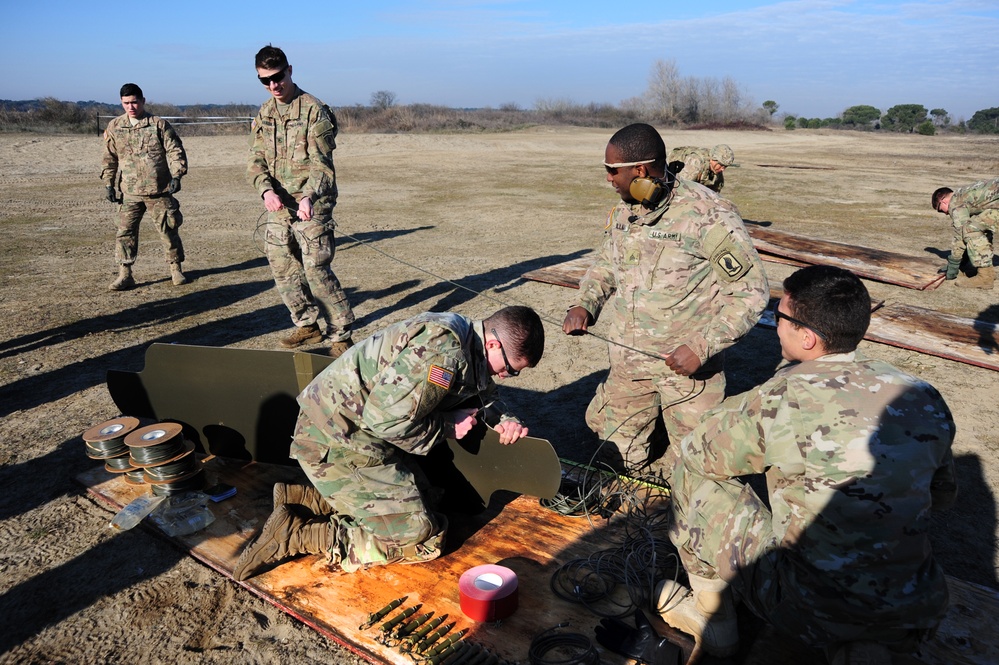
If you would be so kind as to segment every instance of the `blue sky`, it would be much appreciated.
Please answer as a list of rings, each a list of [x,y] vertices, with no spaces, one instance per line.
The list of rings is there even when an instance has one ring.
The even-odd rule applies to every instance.
[[[295,83],[334,106],[368,104],[374,91],[391,90],[400,104],[426,103],[457,107],[497,107],[510,102],[529,109],[542,99],[616,104],[644,93],[655,60],[674,60],[682,76],[734,80],[757,105],[772,98],[783,112],[812,117],[833,117],[852,104],[870,104],[884,111],[893,105],[911,103],[948,110],[954,120],[967,119],[977,110],[999,106],[999,3],[994,0],[939,0],[931,2],[853,2],[845,0],[662,2],[471,0],[277,3],[272,1],[96,3],[54,1],[8,3],[0,27],[0,56],[8,68],[0,89],[1,99],[54,98],[116,102],[120,84],[133,81],[143,88],[148,101],[180,104],[241,102],[259,104],[266,96],[253,71],[253,53],[268,42],[284,48],[293,66]]]

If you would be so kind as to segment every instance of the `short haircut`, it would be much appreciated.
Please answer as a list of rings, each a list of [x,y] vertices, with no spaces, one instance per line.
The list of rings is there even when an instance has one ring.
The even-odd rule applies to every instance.
[[[120,89],[120,93],[119,97],[122,98],[130,96],[133,96],[144,101],[144,96],[142,90],[137,84],[131,83],[125,83]]]
[[[952,189],[948,187],[941,187],[933,192],[931,199],[931,205],[934,210],[938,210],[941,201],[946,195],[954,193]]]
[[[534,367],[540,362],[544,349],[544,328],[540,317],[531,307],[521,306],[510,306],[499,310],[483,321],[486,333],[495,328],[502,341],[508,344],[508,351],[513,357],[526,361],[529,367]]]
[[[659,132],[653,126],[643,123],[634,123],[619,130],[609,139],[609,144],[616,146],[621,151],[622,159],[626,162],[636,162],[648,160],[655,160],[651,166],[655,170],[664,170],[666,161],[666,146]]]
[[[260,49],[255,56],[255,68],[267,70],[274,69],[280,70],[287,67],[289,63],[285,54],[281,49],[270,44]]]
[[[828,353],[841,353],[853,351],[864,337],[870,322],[871,299],[866,287],[853,273],[838,267],[823,265],[814,265],[800,269],[783,281],[784,293],[790,300],[789,304],[792,316],[825,335],[824,348]]]

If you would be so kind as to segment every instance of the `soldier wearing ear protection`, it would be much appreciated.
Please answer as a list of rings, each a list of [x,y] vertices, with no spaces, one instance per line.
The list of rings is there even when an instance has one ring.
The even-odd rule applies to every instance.
[[[616,132],[604,151],[607,179],[622,199],[610,214],[605,239],[595,262],[580,281],[579,303],[568,310],[562,327],[566,334],[582,334],[606,311],[611,371],[586,410],[587,425],[613,446],[604,446],[605,461],[625,472],[636,472],[664,455],[662,429],[675,444],[699,422],[701,415],[724,399],[723,351],[754,327],[769,299],[769,288],[761,261],[734,205],[690,181],[674,178],[666,171],[666,148],[658,132],[651,125],[636,123]],[[677,446],[672,444],[658,465],[668,474],[675,462]]]

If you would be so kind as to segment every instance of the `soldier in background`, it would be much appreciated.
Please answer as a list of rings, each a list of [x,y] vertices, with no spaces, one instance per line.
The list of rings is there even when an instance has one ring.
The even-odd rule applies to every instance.
[[[255,64],[259,81],[267,88],[273,97],[262,105],[252,125],[252,142],[248,165],[248,180],[260,196],[268,213],[264,242],[266,255],[280,296],[290,312],[296,331],[279,342],[284,348],[294,348],[326,338],[331,342],[329,352],[335,359],[352,345],[350,329],[354,316],[346,295],[331,268],[335,247],[332,212],[337,200],[336,178],[332,155],[337,131],[336,119],[330,108],[317,98],[301,90],[292,80],[293,69],[281,48],[267,45],[255,55]]]
[[[958,286],[988,289],[993,287],[995,279],[993,263],[993,245],[988,234],[994,235],[999,225],[999,178],[979,182],[954,190],[943,186],[934,192],[931,199],[932,207],[940,213],[949,214],[952,224],[953,236],[951,252],[946,267],[940,271],[945,272],[947,281],[957,278],[965,250],[970,262],[977,270],[977,274],[965,282],[958,282]]]
[[[866,359],[856,349],[870,322],[870,297],[862,282],[846,270],[829,266],[809,266],[784,280],[784,294],[774,310],[783,358],[793,362],[760,387],[725,400],[683,441],[680,461],[672,477],[674,523],[670,533],[689,578],[692,591],[670,579],[658,587],[658,608],[667,624],[693,635],[709,653],[723,657],[737,651],[738,635],[733,596],[774,627],[814,647],[825,648],[830,663],[891,663],[890,651],[910,652],[939,625],[948,604],[947,584],[929,549],[930,510],[949,507],[957,492],[951,446],[956,428],[944,399],[932,386],[884,362]],[[739,477],[766,473],[769,502],[764,503]]]
[[[184,249],[179,233],[183,220],[179,204],[173,195],[181,189],[181,179],[187,172],[187,157],[180,139],[167,121],[146,113],[143,92],[137,84],[127,83],[120,88],[121,103],[125,113],[110,122],[104,133],[103,168],[101,178],[105,185],[107,200],[113,203],[121,203],[115,250],[116,259],[120,267],[118,276],[109,286],[110,291],[123,291],[136,287],[131,268],[137,258],[140,220],[147,211],[156,224],[170,269],[172,284],[182,285],[188,282],[181,265],[185,258]],[[122,195],[120,200],[116,189],[119,175]]]
[[[607,235],[596,260],[581,279],[578,304],[568,309],[562,328],[567,335],[581,334],[597,321],[607,305],[610,371],[586,410],[586,423],[600,438],[614,446],[601,449],[602,461],[631,474],[648,466],[663,455],[663,424],[671,442],[661,466],[668,478],[681,440],[700,420],[704,412],[721,402],[726,392],[722,353],[755,326],[769,299],[769,288],[763,265],[733,204],[709,191],[666,173],[666,147],[655,127],[637,122],[613,134],[604,152],[607,178],[621,198],[608,219]]]
[[[709,150],[705,148],[694,147],[690,146],[678,147],[670,151],[667,161],[670,172],[680,177],[697,182],[720,194],[724,185],[724,170],[735,162],[734,153],[730,147],[720,143]]]
[[[522,369],[538,365],[544,350],[544,330],[539,315],[527,306],[506,307],[479,322],[451,313],[427,313],[391,326],[352,347],[315,378],[297,399],[301,408],[291,447],[291,457],[298,459],[312,486],[274,485],[274,511],[255,540],[243,551],[232,574],[237,581],[249,578],[267,566],[301,553],[326,554],[347,573],[375,565],[432,560],[441,554],[447,527],[446,516],[433,510],[428,483],[414,456],[424,456],[447,438],[462,439],[477,422],[477,413],[496,429],[502,444],[512,444],[529,432],[516,418],[493,411],[494,375],[502,379],[518,375]]]

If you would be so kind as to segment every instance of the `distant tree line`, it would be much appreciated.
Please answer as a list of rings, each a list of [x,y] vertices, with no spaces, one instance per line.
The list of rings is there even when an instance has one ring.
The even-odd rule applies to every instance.
[[[767,100],[758,106],[732,78],[719,79],[682,76],[673,60],[658,60],[652,65],[645,93],[618,104],[580,104],[568,99],[550,98],[537,99],[533,109],[522,109],[515,103],[505,103],[496,108],[459,109],[429,104],[399,105],[396,93],[384,89],[372,93],[369,105],[334,107],[342,130],[361,132],[457,132],[504,131],[535,125],[569,125],[614,128],[640,120],[667,127],[700,128],[770,129],[780,106],[775,100]],[[834,118],[811,118],[786,114],[777,117],[786,129],[831,127],[852,130],[906,132],[932,135],[939,131],[999,134],[999,107],[977,111],[970,120],[953,123],[945,108],[928,109],[918,104],[901,104],[884,111],[869,105],[850,106]],[[107,125],[106,117],[122,113],[120,106],[96,102],[66,102],[51,98],[25,101],[0,100],[0,131],[73,132],[78,133],[97,132]],[[179,118],[173,122],[181,134],[248,132],[247,120],[256,114],[257,106],[242,104],[175,105],[148,103],[147,110],[155,115]],[[234,118],[240,122],[215,125],[186,123],[207,116]]]

